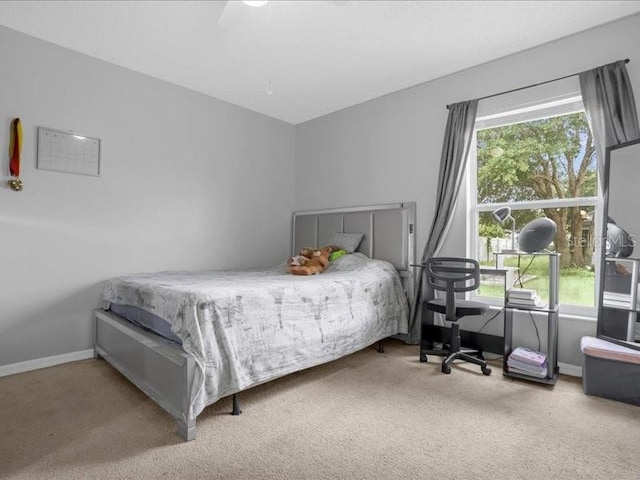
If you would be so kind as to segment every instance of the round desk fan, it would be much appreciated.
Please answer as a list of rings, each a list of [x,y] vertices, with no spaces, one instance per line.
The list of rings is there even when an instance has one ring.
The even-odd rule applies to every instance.
[[[534,253],[546,249],[553,240],[557,232],[557,227],[555,222],[548,218],[540,218],[532,221],[523,227],[518,236],[518,242],[520,250],[529,253]]]

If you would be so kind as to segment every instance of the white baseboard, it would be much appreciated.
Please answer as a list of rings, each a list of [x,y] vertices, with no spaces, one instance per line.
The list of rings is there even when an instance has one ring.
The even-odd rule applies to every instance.
[[[558,362],[560,373],[565,375],[577,377],[582,377],[582,367],[566,363]]]
[[[42,358],[0,366],[0,377],[26,372],[70,362],[88,359],[94,357],[94,349],[86,350]],[[570,364],[559,362],[559,369],[561,374],[577,377],[582,377],[582,367]]]
[[[16,374],[39,369],[53,366],[69,362],[93,358],[94,354],[94,349],[90,349],[88,350],[80,351],[36,359],[0,366],[0,377]]]

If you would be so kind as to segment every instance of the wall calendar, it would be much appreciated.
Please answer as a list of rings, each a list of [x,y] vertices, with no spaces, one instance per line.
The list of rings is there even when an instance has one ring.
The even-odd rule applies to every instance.
[[[99,139],[42,127],[38,127],[37,169],[93,176],[101,176],[100,154],[101,140]]]

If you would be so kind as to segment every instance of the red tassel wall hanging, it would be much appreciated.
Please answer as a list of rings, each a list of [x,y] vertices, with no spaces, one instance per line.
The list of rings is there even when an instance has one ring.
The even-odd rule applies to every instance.
[[[9,150],[10,161],[9,168],[12,178],[7,182],[13,191],[21,191],[23,188],[23,182],[19,179],[20,171],[20,159],[22,143],[22,136],[23,138],[21,122],[19,118],[15,118],[11,123]]]

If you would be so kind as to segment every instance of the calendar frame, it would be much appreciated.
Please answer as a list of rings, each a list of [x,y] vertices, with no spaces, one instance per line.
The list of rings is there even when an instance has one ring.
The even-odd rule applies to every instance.
[[[100,138],[83,135],[73,132],[65,131],[39,126],[38,129],[37,155],[36,169],[88,176],[100,177],[102,172],[101,157],[102,142]],[[88,139],[97,142],[97,151],[93,153],[96,161],[95,172],[79,171],[75,168],[68,166],[66,169],[64,165],[50,166],[45,163],[45,144],[52,145],[52,140],[47,139],[46,134],[53,134],[62,141],[66,141],[70,145],[77,145],[81,140]],[[76,161],[78,159],[70,157],[68,160]]]

